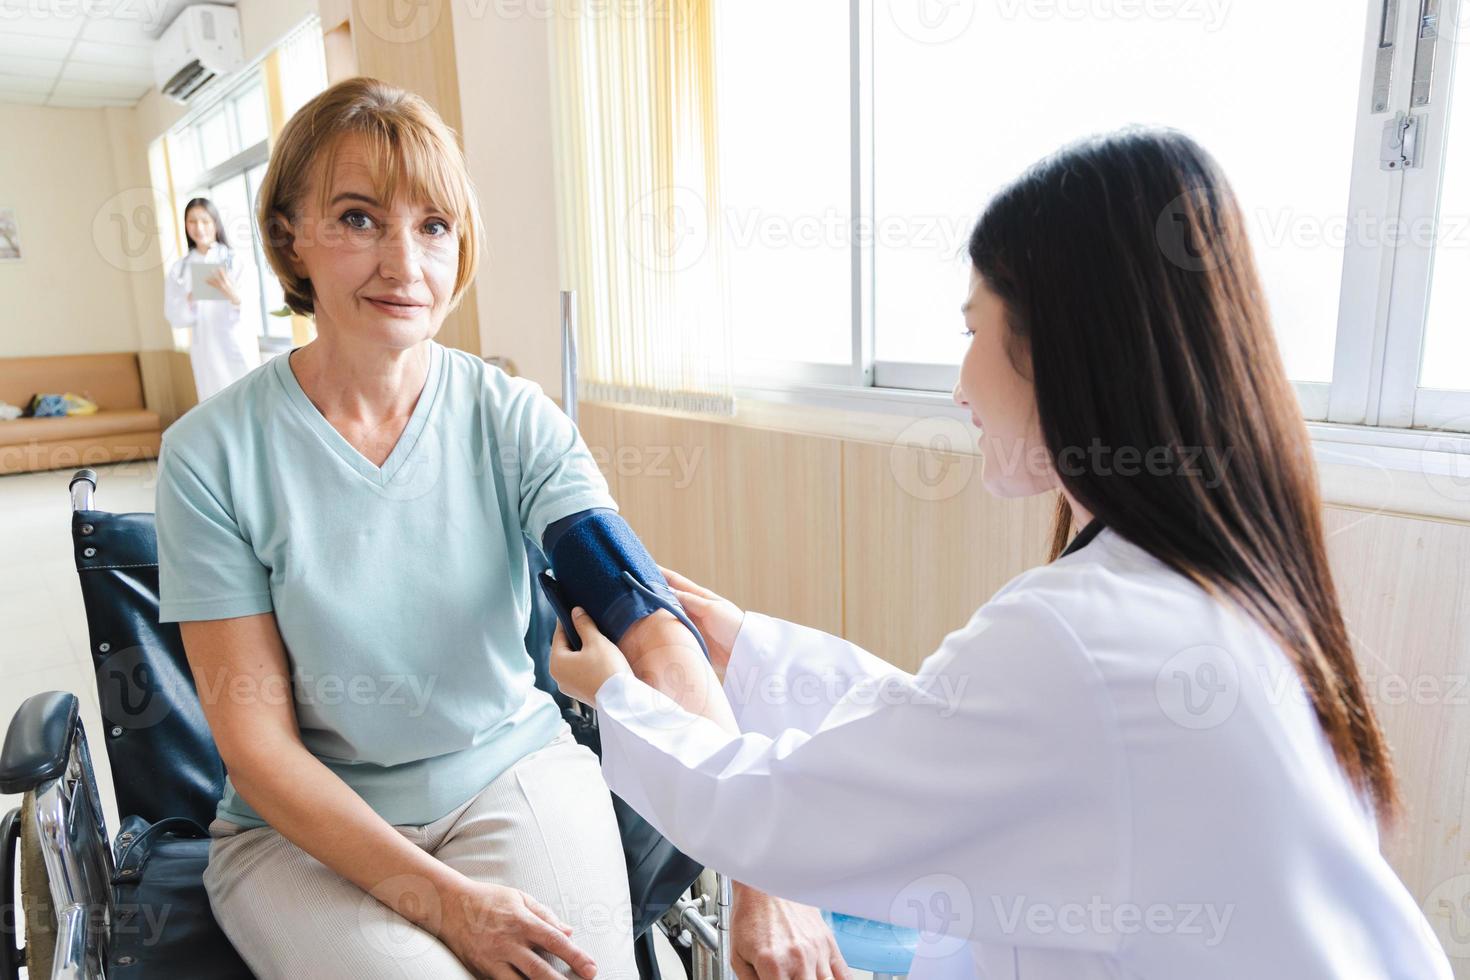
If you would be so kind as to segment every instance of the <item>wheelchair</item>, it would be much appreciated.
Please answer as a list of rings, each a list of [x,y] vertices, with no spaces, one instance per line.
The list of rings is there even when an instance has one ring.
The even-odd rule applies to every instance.
[[[176,624],[160,624],[156,538],[152,513],[115,514],[95,509],[96,472],[81,469],[71,479],[73,553],[80,578],[120,824],[116,838],[109,838],[77,695],[54,690],[29,697],[11,720],[0,758],[0,792],[22,795],[22,804],[0,820],[0,870],[4,887],[0,980],[18,980],[23,965],[30,980],[177,980],[239,980],[253,976],[214,919],[202,880],[211,842],[206,829],[221,795],[226,772],[207,725]],[[628,867],[636,949],[642,980],[660,980],[653,944],[655,927],[671,940],[690,980],[733,980],[729,940],[731,890],[728,878],[698,867],[614,795],[613,801]],[[595,714],[559,692],[546,667],[555,614],[538,589],[532,588],[533,612],[525,643],[536,667],[536,684],[555,698],[579,742],[600,753]],[[532,578],[547,565],[537,546],[526,540]],[[17,870],[21,881],[19,904],[13,891]]]

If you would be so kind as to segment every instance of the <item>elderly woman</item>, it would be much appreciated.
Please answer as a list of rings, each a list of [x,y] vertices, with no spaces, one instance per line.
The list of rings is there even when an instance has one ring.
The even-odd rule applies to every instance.
[[[258,199],[267,252],[293,311],[315,317],[317,339],[269,362],[179,420],[163,439],[157,496],[162,621],[178,622],[204,709],[229,775],[218,807],[205,882],[218,922],[259,977],[482,977],[636,977],[625,868],[609,795],[593,754],[575,742],[553,701],[536,687],[524,643],[530,591],[522,534],[540,542],[589,515],[616,515],[605,483],[569,420],[536,388],[432,339],[475,277],[479,212],[455,137],[423,99],[361,77],[335,85],[304,107],[282,131]],[[781,901],[737,888],[735,955],[743,973],[767,980],[815,980],[847,973],[815,910]],[[652,608],[624,623],[619,642],[639,671],[652,678],[695,639],[670,613]],[[713,703],[713,675],[688,677],[686,703],[698,712]]]

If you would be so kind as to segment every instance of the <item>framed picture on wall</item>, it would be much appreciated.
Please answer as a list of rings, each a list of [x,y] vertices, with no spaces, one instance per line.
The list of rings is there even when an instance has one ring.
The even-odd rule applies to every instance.
[[[0,261],[19,261],[22,255],[15,212],[13,208],[0,208]]]

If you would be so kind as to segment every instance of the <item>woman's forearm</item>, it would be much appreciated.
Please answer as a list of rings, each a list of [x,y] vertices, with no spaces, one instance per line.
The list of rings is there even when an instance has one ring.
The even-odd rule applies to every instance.
[[[232,753],[228,762],[231,781],[239,795],[281,835],[416,925],[436,933],[444,905],[465,876],[416,846],[375,812],[372,807],[293,736],[284,735],[255,742],[247,751]]]
[[[714,721],[727,731],[736,733],[739,729],[719,680],[690,631],[669,612],[661,610],[640,620],[627,630],[618,644],[638,678],[671,698],[686,710]]]

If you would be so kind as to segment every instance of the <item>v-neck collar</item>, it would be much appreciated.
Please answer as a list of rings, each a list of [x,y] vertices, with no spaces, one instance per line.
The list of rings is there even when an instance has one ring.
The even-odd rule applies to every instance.
[[[289,364],[290,354],[299,348],[295,348],[274,358],[275,373],[289,400],[307,423],[346,463],[368,480],[380,486],[388,485],[412,452],[428,420],[441,385],[444,357],[440,343],[430,340],[430,363],[425,382],[408,422],[390,454],[381,466],[375,465],[346,440],[321,413],[306,395]]]

